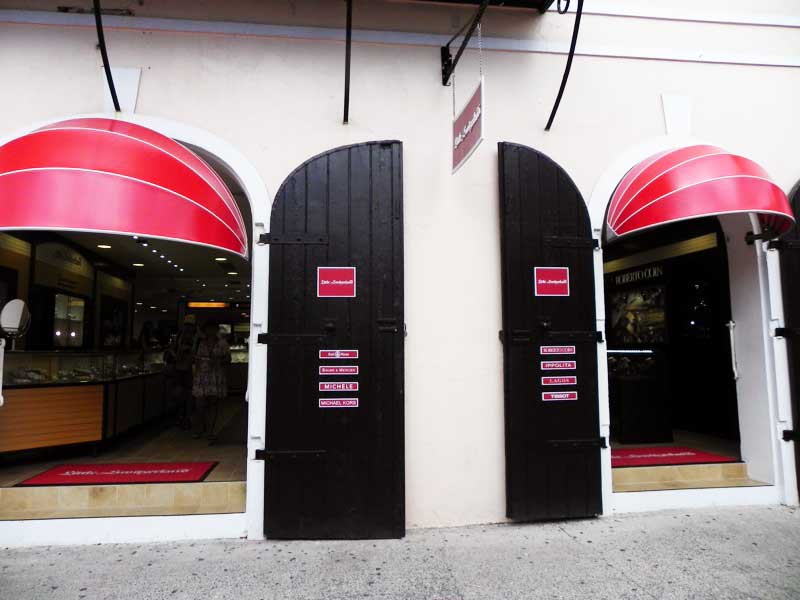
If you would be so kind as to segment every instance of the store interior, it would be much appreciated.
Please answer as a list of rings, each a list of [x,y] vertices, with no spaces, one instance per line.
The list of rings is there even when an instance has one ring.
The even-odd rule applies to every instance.
[[[711,217],[680,222],[609,243],[604,250],[604,270],[613,482],[614,492],[763,485],[750,479],[740,452],[739,415],[731,338],[732,318],[726,238],[717,218]]]
[[[26,334],[8,340],[3,365],[3,404],[0,408],[0,519],[244,512],[251,268],[247,259],[206,246],[142,236],[78,231],[7,231],[0,233],[0,307],[16,297],[25,301],[32,317]],[[224,340],[229,353],[219,344],[203,365],[215,364],[213,384],[198,376],[198,344],[205,338]],[[249,203],[236,181],[205,156],[232,192],[246,224],[250,219]],[[194,397],[198,392],[212,394],[200,407]]]

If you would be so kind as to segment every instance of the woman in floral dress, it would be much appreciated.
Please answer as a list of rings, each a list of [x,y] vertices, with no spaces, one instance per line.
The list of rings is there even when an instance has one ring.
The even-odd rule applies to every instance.
[[[202,329],[203,336],[197,345],[194,357],[194,371],[192,393],[195,408],[192,422],[193,437],[198,438],[204,435],[213,440],[214,429],[218,408],[219,401],[227,396],[227,371],[231,361],[231,355],[229,345],[219,334],[219,326],[215,321],[207,320]]]

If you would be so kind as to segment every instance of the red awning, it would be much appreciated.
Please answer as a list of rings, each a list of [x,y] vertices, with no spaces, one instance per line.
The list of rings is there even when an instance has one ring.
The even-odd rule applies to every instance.
[[[667,151],[650,157],[637,165],[627,173],[615,190],[607,212],[607,239],[611,239],[674,222],[698,217],[738,213],[757,213],[763,226],[779,235],[788,231],[795,222],[792,210],[785,194],[755,162],[713,146],[697,145]]]
[[[209,165],[180,143],[157,132],[129,122],[103,118],[82,118],[54,123],[0,146],[0,230],[36,229],[104,232],[174,240],[213,247],[247,257],[247,230],[235,200],[225,185]]]

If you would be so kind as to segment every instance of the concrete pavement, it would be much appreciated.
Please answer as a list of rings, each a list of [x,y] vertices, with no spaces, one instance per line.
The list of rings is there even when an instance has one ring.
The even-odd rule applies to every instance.
[[[293,599],[351,599],[360,598],[450,600],[477,600],[530,598],[563,599],[725,599],[754,598],[774,600],[800,598],[800,510],[784,507],[729,508],[631,515],[580,521],[522,525],[500,525],[411,531],[403,541],[267,542],[228,541],[139,545],[112,545],[4,550],[0,556],[0,600],[53,599]]]

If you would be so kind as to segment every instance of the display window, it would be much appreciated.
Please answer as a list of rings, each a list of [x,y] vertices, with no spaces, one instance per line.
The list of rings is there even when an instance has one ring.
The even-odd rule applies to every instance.
[[[54,299],[53,338],[51,339],[55,348],[82,347],[84,342],[84,333],[86,306],[86,302],[81,298],[60,293],[56,293]]]

